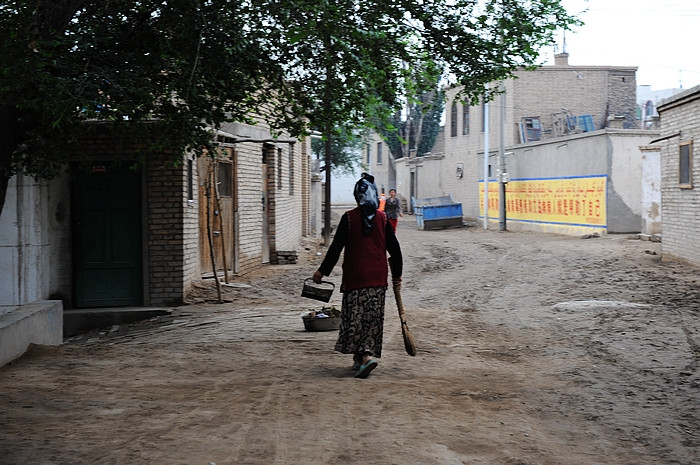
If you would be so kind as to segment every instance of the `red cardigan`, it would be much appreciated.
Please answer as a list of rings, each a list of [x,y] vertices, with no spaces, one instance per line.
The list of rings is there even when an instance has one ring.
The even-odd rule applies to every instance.
[[[343,271],[341,288],[343,292],[366,287],[388,287],[388,273],[387,250],[392,258],[392,272],[395,278],[401,278],[403,264],[401,250],[392,227],[388,223],[384,212],[378,211],[374,219],[374,225],[369,236],[364,236],[362,232],[362,220],[358,207],[345,213],[341,219],[333,241],[319,269],[324,276],[328,276],[339,259],[340,253],[344,249]]]
[[[348,211],[349,239],[345,247],[341,291],[370,287],[387,287],[388,266],[386,252],[386,214],[382,211],[377,211],[374,220],[374,225],[369,236],[363,236],[362,219],[358,208]]]

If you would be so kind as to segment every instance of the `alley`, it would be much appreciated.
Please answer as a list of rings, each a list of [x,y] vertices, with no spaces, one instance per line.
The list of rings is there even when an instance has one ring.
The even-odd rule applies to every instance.
[[[405,260],[402,297],[418,350],[416,358],[405,354],[393,294],[388,291],[384,353],[377,368],[367,380],[354,379],[349,357],[334,352],[335,332],[306,332],[299,314],[322,303],[300,297],[302,282],[314,272],[326,250],[315,241],[306,242],[297,265],[275,266],[233,281],[244,286],[224,287],[224,304],[214,304],[213,286],[201,286],[190,305],[177,308],[171,315],[123,327],[107,328],[67,339],[61,347],[35,347],[22,358],[0,369],[0,464],[24,464],[396,464],[623,465],[696,463],[700,453],[700,270],[683,264],[660,262],[660,245],[621,235],[587,238],[466,228],[431,231],[416,230],[415,219],[407,215],[399,223],[398,234]],[[329,279],[340,284],[339,265]],[[336,292],[330,303],[340,306],[340,293]]]

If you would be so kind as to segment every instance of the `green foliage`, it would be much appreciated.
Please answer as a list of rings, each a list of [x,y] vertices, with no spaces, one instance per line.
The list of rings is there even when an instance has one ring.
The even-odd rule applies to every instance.
[[[410,150],[416,150],[416,155],[421,156],[431,151],[439,132],[445,97],[440,87],[441,76],[435,71],[434,64],[431,60],[426,60],[423,65],[414,67],[412,71],[412,77],[407,88],[411,89],[414,94],[409,94],[405,104],[401,111],[396,111],[388,120],[388,124],[383,124],[379,121],[375,129],[385,140],[394,158],[400,158],[408,156]]]
[[[422,130],[422,136],[418,144],[417,151],[417,155],[421,156],[427,153],[431,152],[440,131],[440,125],[444,107],[445,99],[444,92],[440,91],[436,91],[435,94],[436,94],[434,104],[427,108],[423,117]]]
[[[462,86],[459,95],[463,100],[476,104],[484,96],[489,99],[498,92],[488,84],[513,76],[514,71],[522,67],[536,66],[542,47],[553,42],[555,32],[562,29],[566,30],[581,22],[567,13],[560,0],[488,0],[484,1],[466,0],[427,2],[413,2],[409,0],[411,16],[418,25],[422,48],[425,54],[435,60],[437,66],[448,71],[451,83]]]
[[[371,121],[387,121],[402,105],[400,99],[414,100],[427,92],[413,69],[431,63],[420,72],[427,76],[452,76],[451,83],[463,86],[462,98],[476,102],[490,82],[508,77],[517,67],[535,65],[540,47],[551,42],[556,28],[569,28],[574,22],[557,0],[396,0],[168,0],[89,2],[85,0],[41,1],[6,0],[0,6],[0,122],[0,179],[19,171],[40,177],[51,177],[67,161],[87,121],[109,122],[115,134],[141,140],[146,150],[171,150],[176,162],[186,149],[199,153],[212,145],[211,130],[228,121],[250,121],[254,114],[263,117],[274,131],[286,130],[295,135],[304,134],[308,127],[319,128],[326,137],[347,135]]]
[[[67,159],[86,122],[95,120],[112,122],[115,133],[147,143],[147,149],[172,151],[177,155],[189,149],[199,153],[212,144],[210,129],[225,121],[246,121],[254,112],[264,113],[273,128],[286,128],[298,134],[304,129],[296,116],[303,113],[285,86],[284,68],[269,57],[268,44],[259,36],[263,26],[250,9],[234,1],[195,2],[183,0],[164,2],[155,0],[95,2],[76,1],[50,2],[30,2],[11,0],[0,8],[0,52],[4,58],[0,74],[0,101],[12,124],[13,140],[0,140],[3,155],[11,157],[9,174],[20,171],[41,177],[50,177]],[[280,106],[267,105],[274,100]]]
[[[383,1],[337,0],[333,1],[299,0],[293,2],[263,1],[254,2],[259,5],[261,15],[270,14],[271,31],[278,46],[279,58],[285,63],[289,79],[299,85],[304,90],[300,97],[306,110],[305,115],[311,127],[318,128],[327,138],[331,134],[342,135],[364,125],[388,104],[394,105],[400,88],[402,72],[400,61],[406,54],[405,48],[406,30],[401,25],[400,10]]]
[[[363,142],[363,137],[356,133],[351,133],[344,130],[339,134],[333,134],[331,141],[331,162],[332,168],[341,174],[352,174],[361,164],[361,153]],[[325,141],[321,138],[312,138],[311,143],[312,154],[317,158],[321,160],[325,160],[325,155],[326,146]]]

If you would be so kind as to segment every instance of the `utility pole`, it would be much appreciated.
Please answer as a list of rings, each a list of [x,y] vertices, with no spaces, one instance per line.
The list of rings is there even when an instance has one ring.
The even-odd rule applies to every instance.
[[[483,228],[488,230],[488,198],[489,176],[489,135],[490,131],[489,104],[487,100],[484,104],[484,158],[483,163],[484,191],[483,195],[484,201],[484,211]],[[484,98],[486,98],[485,94]]]
[[[506,99],[505,86],[501,82],[500,107],[500,134],[499,167],[498,172],[499,194],[499,230],[503,231],[506,230],[506,175],[507,177],[505,166],[505,134]]]

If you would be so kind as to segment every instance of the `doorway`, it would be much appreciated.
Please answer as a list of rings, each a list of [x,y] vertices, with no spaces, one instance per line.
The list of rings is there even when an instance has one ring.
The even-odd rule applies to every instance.
[[[142,256],[141,185],[142,170],[129,163],[96,162],[88,166],[75,169],[72,185],[74,302],[77,308],[143,305]]]

